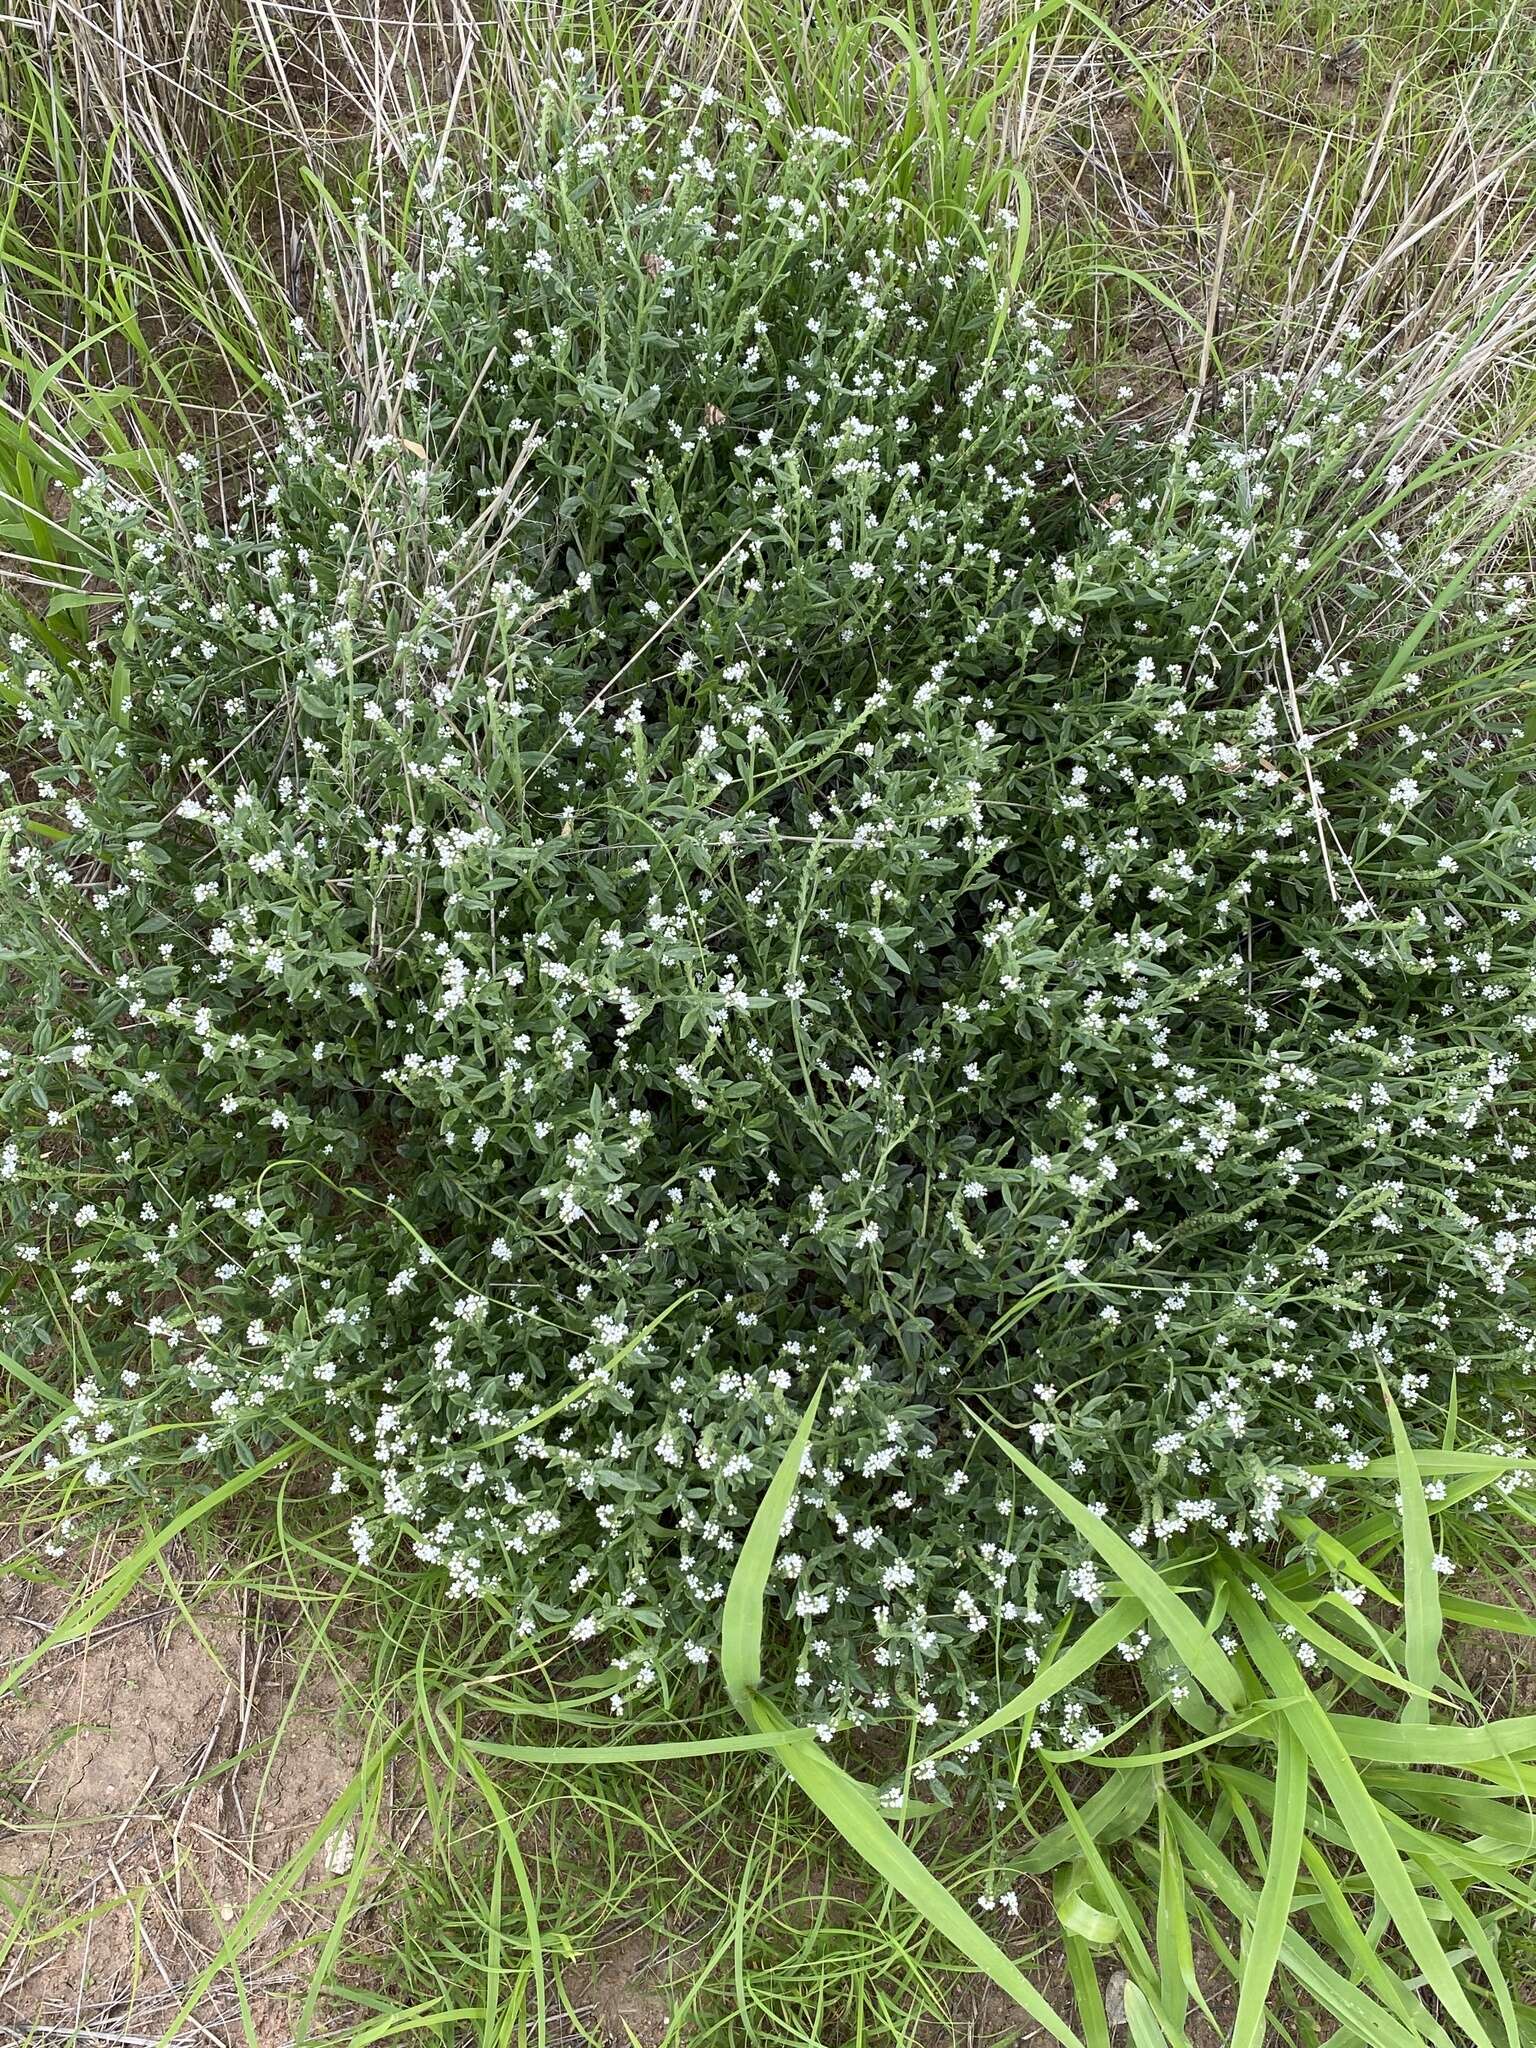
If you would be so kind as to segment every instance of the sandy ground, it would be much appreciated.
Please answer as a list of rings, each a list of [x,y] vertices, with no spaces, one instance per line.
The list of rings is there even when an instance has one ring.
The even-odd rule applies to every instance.
[[[293,1996],[307,1982],[306,1955],[329,1922],[325,1897],[341,1880],[326,1868],[326,1835],[310,1858],[300,1896],[268,1915],[261,1905],[263,1886],[321,1827],[358,1766],[333,1675],[314,1661],[299,1684],[292,1627],[247,1605],[234,1613],[206,1592],[188,1613],[174,1557],[88,1638],[49,1650],[0,1706],[0,2037],[116,2041],[161,2039],[288,2048]],[[100,1551],[50,1566],[62,1582],[40,1581],[22,1553],[0,1568],[0,1670],[35,1651],[83,1584],[104,1576],[112,1559]],[[347,1860],[341,1831],[328,1838],[332,1866]]]
[[[301,2007],[318,1951],[334,1927],[353,1852],[347,1826],[331,1826],[331,1809],[353,1781],[364,1748],[354,1714],[303,1618],[279,1604],[232,1594],[218,1567],[173,1545],[123,1604],[88,1635],[35,1654],[68,1609],[105,1581],[120,1553],[103,1544],[46,1560],[13,1535],[0,1535],[0,1677],[27,1663],[16,1688],[0,1699],[0,2042],[84,2048],[294,2048],[312,2042],[344,2042],[378,2013],[327,2005],[299,2032]],[[692,1957],[680,1976],[645,1938],[617,1927],[596,1953],[552,1966],[549,1987],[550,2048],[651,2048],[665,2036]],[[393,1850],[408,1851],[426,1816],[406,1771],[386,1777],[371,1866],[361,1872],[365,1900],[350,1909],[341,1973],[374,1971],[357,1946],[386,1955],[399,1917],[403,1865],[390,1868]],[[279,1904],[264,1897],[271,1878],[298,1858],[298,1882],[281,1884]]]
[[[48,1649],[0,1704],[0,2043],[78,2044],[78,2048],[300,2048],[311,2041],[346,2042],[365,2016],[329,2008],[300,2034],[297,2019],[317,1950],[336,1920],[346,1845],[327,1817],[357,1771],[362,1745],[333,1672],[308,1654],[314,1637],[295,1615],[231,1595],[216,1569],[172,1548],[123,1605],[85,1638]],[[657,2048],[694,1975],[700,1945],[682,1938],[659,1954],[653,1937],[617,1926],[594,1953],[552,1964],[549,1992],[550,2048]],[[41,1560],[14,1539],[0,1542],[0,1674],[31,1658],[72,1603],[105,1580],[116,1558],[104,1543],[63,1560]],[[1018,2048],[1045,2038],[1002,1994],[976,1979],[933,2048]],[[387,1948],[400,1886],[384,1863],[366,1875],[378,1903],[347,1931],[364,1926]],[[422,1814],[392,1785],[380,1836],[408,1853]],[[262,1888],[305,1848],[302,1882],[268,1912]],[[1064,1977],[1044,1987],[1058,2006],[1070,1997]]]

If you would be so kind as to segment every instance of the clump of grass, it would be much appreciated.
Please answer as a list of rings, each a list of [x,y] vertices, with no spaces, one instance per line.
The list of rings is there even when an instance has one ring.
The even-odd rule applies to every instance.
[[[1325,292],[1304,374],[1201,390],[1167,435],[1097,429],[1047,316],[1020,305],[1028,210],[1007,178],[974,224],[961,201],[996,133],[975,124],[930,211],[910,133],[885,173],[784,120],[689,105],[656,123],[544,126],[526,177],[479,183],[439,150],[320,298],[289,435],[250,488],[194,466],[132,501],[106,475],[80,498],[69,540],[127,606],[93,650],[74,621],[18,619],[11,685],[21,742],[7,936],[52,990],[52,1026],[13,1047],[7,1193],[25,1270],[6,1327],[41,1398],[65,1348],[82,1398],[49,1434],[71,1505],[184,1488],[195,1520],[304,1452],[325,1461],[360,1574],[386,1598],[417,1552],[530,1682],[469,1695],[523,1725],[509,1737],[455,1708],[466,1679],[402,1646],[420,1750],[476,1784],[491,1905],[450,1862],[440,1883],[474,1961],[425,1935],[401,1967],[423,2009],[544,2027],[552,1995],[511,1769],[645,1824],[614,1772],[741,1765],[700,1703],[733,1570],[739,1623],[723,1674],[760,1740],[904,1902],[878,1966],[927,1970],[939,1930],[1019,1995],[993,1936],[1050,1880],[1085,2038],[1108,2038],[1094,1958],[1118,1954],[1137,2037],[1176,2041],[1224,1968],[1248,1988],[1222,2024],[1255,2041],[1282,1991],[1383,2042],[1519,2031],[1499,1955],[1531,1904],[1521,1814],[1529,1731],[1446,1728],[1445,1624],[1521,1630],[1519,1615],[1445,1590],[1521,1511],[1528,1207],[1519,1116],[1530,1021],[1525,590],[1509,560],[1520,514],[1497,465],[1444,431],[1466,362],[1429,337],[1430,372],[1384,380]],[[899,1731],[860,1753],[893,1823],[764,1697],[754,1629],[797,1725]],[[1479,359],[1525,330],[1512,285],[1477,332]],[[788,1996],[752,2007],[753,2039],[803,2039]],[[995,1818],[956,1854],[947,1801]]]
[[[167,1453],[231,1474],[297,1421],[331,1447],[363,1559],[390,1523],[463,1594],[512,1589],[524,1636],[555,1626],[610,1650],[615,1714],[680,1654],[708,1665],[733,1554],[810,1390],[828,1390],[778,1576],[802,1709],[828,1729],[905,1709],[963,1715],[991,1672],[1028,1673],[1063,1618],[1106,1597],[1094,1516],[1153,1558],[1192,1539],[1250,1553],[1325,1489],[1318,1461],[1364,1463],[1387,1443],[1383,1380],[1423,1434],[1447,1415],[1507,1451],[1528,1233],[1515,1105],[1533,1023],[1523,726],[1509,705],[1530,669],[1524,582],[1486,570],[1452,494],[1432,596],[1392,527],[1418,481],[1372,444],[1372,398],[1345,369],[1236,389],[1211,427],[1118,445],[1097,437],[1053,362],[1051,322],[1018,297],[985,240],[933,234],[863,176],[835,135],[761,131],[705,103],[654,121],[556,123],[545,171],[482,191],[437,177],[417,195],[418,261],[392,264],[358,383],[312,348],[313,392],[231,534],[210,528],[197,459],[164,509],[87,488],[94,535],[127,599],[106,646],[77,661],[20,640],[7,684],[25,764],[11,812],[8,915],[47,1021],[7,1049],[5,1189],[21,1259],[62,1279],[82,1368],[59,1446],[95,1480],[156,1472]],[[55,1303],[34,1286],[11,1305],[14,1349],[53,1341]],[[1091,1748],[1106,1727],[1088,1692],[1059,1700],[1060,1740]],[[1182,1699],[1198,1658],[1176,1633],[1145,1648]]]

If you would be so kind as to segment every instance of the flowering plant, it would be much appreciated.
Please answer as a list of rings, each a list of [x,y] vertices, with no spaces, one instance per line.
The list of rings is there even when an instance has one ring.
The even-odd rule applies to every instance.
[[[1383,1382],[1414,1429],[1510,1440],[1509,1386],[1529,1369],[1532,1207],[1523,1113],[1535,1019],[1527,737],[1508,685],[1531,666],[1524,583],[1451,556],[1437,597],[1388,520],[1404,494],[1364,381],[1343,365],[1235,386],[1210,420],[1169,436],[1094,428],[1059,356],[1068,331],[1018,295],[999,242],[938,234],[867,182],[838,136],[736,120],[709,100],[640,121],[558,110],[536,175],[426,179],[398,253],[368,260],[379,318],[366,339],[322,332],[279,447],[231,517],[193,456],[157,504],[92,490],[83,516],[114,562],[123,603],[103,641],[76,659],[17,623],[3,686],[14,736],[2,909],[11,983],[0,1063],[0,1203],[28,1277],[6,1303],[6,1342],[22,1357],[69,1336],[81,1369],[54,1447],[96,1479],[146,1484],[164,1447],[216,1476],[300,1429],[330,1449],[360,1556],[393,1530],[467,1598],[496,1585],[529,1636],[596,1641],[614,1660],[614,1706],[676,1656],[708,1663],[735,1550],[814,1388],[826,1387],[776,1568],[802,1710],[827,1727],[914,1705],[929,1723],[1028,1669],[1063,1619],[1102,1601],[1102,1566],[976,1426],[988,1420],[1150,1556],[1184,1545],[1264,1546],[1325,1489],[1317,1464],[1362,1462],[1388,1440]],[[1088,1694],[1051,1707],[1070,1740],[1094,1733]]]

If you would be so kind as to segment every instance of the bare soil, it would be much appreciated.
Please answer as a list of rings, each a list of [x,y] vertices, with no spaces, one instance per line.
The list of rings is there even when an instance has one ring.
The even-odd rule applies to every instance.
[[[319,1838],[301,1885],[284,1885],[275,1911],[262,1898],[266,1882],[305,1847],[354,1776],[358,1761],[333,1675],[315,1662],[300,1683],[288,1630],[274,1617],[183,1593],[174,1555],[85,1640],[52,1647],[0,1704],[0,2037],[34,2028],[40,2038],[137,2038],[289,2048],[293,2000],[308,1980],[306,1963],[326,1928],[347,1850],[339,1835]],[[83,1587],[101,1579],[113,1561],[101,1546],[40,1576],[21,1556],[0,1567],[0,1673],[35,1651]]]

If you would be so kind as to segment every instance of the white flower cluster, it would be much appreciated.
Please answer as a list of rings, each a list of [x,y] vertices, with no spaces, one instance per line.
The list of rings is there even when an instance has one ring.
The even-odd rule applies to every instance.
[[[1028,1672],[1064,1615],[1103,1604],[1104,1569],[974,1429],[981,1411],[1138,1546],[1264,1546],[1323,1491],[1316,1463],[1364,1463],[1384,1442],[1383,1381],[1415,1427],[1517,1439],[1509,1392],[1531,1369],[1536,1212],[1521,1105],[1536,1027],[1527,745],[1501,680],[1531,649],[1526,585],[1492,569],[1404,660],[1417,594],[1407,554],[1360,519],[1347,570],[1317,588],[1371,423],[1351,374],[1255,381],[1195,434],[1098,446],[1054,359],[1062,327],[1011,294],[987,254],[872,195],[837,136],[761,133],[709,103],[571,128],[538,177],[483,190],[444,173],[416,257],[375,280],[398,412],[355,437],[359,396],[324,346],[305,346],[310,392],[229,531],[209,527],[195,472],[168,513],[98,493],[90,517],[120,566],[124,606],[95,665],[11,642],[19,771],[3,824],[8,945],[40,1001],[5,1027],[0,1205],[30,1281],[6,1303],[6,1346],[42,1354],[62,1299],[93,1360],[53,1446],[93,1481],[147,1485],[168,1450],[217,1472],[304,1430],[365,1564],[439,1568],[457,1596],[497,1595],[522,1635],[612,1662],[615,1711],[675,1653],[707,1665],[740,1538],[817,1384],[821,1418],[784,1532],[777,1588],[805,1713],[828,1729],[913,1705],[931,1726],[998,1668]],[[1107,1724],[1090,1692],[1062,1699],[1041,1739],[1089,1748]]]

